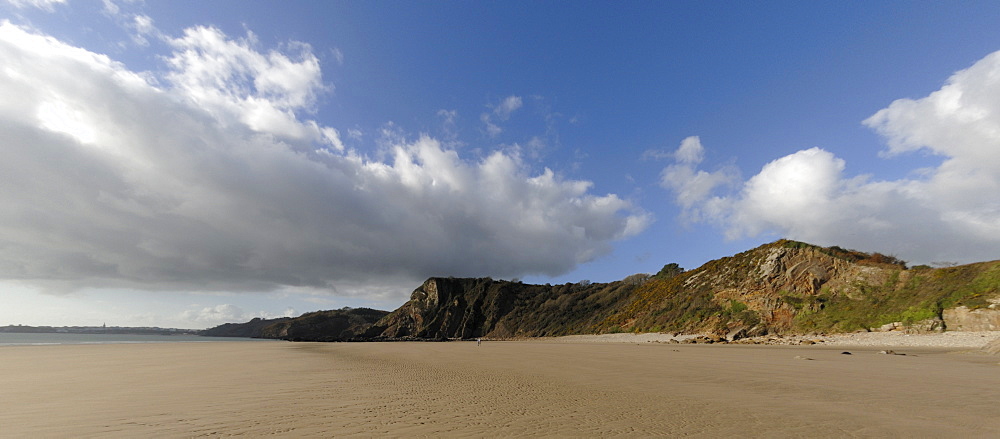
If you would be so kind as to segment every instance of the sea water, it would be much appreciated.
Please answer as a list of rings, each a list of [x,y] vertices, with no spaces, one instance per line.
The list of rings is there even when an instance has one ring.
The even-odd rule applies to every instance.
[[[0,346],[49,345],[82,344],[111,344],[134,343],[166,343],[189,342],[232,342],[236,341],[253,342],[270,342],[274,340],[231,337],[208,337],[193,335],[180,335],[114,334],[51,333],[13,333],[1,332],[0,337]]]

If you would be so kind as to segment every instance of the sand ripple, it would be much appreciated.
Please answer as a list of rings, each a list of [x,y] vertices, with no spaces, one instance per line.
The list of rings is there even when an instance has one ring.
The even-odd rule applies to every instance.
[[[229,343],[28,347],[0,348],[0,437],[343,437],[497,437],[545,436],[550,437],[871,437],[1000,437],[997,408],[1000,404],[1000,367],[995,356],[962,355],[912,348],[903,355],[878,355],[876,348],[851,348],[852,355],[841,354],[844,349],[818,346],[736,346],[524,342],[446,343]]]

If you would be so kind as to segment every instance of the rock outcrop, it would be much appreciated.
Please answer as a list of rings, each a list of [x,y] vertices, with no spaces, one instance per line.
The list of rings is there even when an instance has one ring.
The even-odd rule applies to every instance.
[[[584,283],[556,285],[534,285],[484,278],[463,279],[449,278],[431,278],[413,292],[409,301],[374,325],[368,334],[375,337],[391,339],[408,338],[431,339],[468,338],[479,337],[502,338],[548,336],[592,333],[594,326],[626,303],[637,286],[635,283],[622,281],[605,284]]]
[[[1000,330],[1000,309],[997,309],[997,304],[991,304],[987,308],[971,309],[965,306],[961,306],[949,309],[943,310],[943,319],[948,329],[959,331],[995,331]]]

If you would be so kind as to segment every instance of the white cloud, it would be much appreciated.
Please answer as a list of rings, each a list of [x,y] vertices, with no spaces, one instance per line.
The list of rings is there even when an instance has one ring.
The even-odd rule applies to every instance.
[[[730,166],[724,167],[713,172],[697,170],[697,166],[702,162],[704,155],[704,149],[697,136],[692,136],[683,140],[680,146],[671,156],[676,160],[675,164],[667,166],[661,174],[660,185],[675,192],[676,202],[683,207],[686,219],[696,221],[704,216],[703,207],[698,205],[710,197],[717,188],[724,187],[731,185],[739,178],[738,171]]]
[[[513,112],[522,107],[523,103],[521,97],[511,95],[505,98],[494,110],[494,114],[501,120],[505,120],[509,119]]]
[[[456,110],[446,110],[442,109],[437,112],[437,116],[441,119],[441,129],[445,137],[451,140],[457,139],[458,135],[458,131],[456,121],[458,117],[458,114]]]
[[[192,310],[184,311],[181,316],[182,320],[192,321],[202,323],[218,324],[221,322],[242,322],[250,319],[245,318],[245,313],[242,308],[231,304],[221,304],[214,306],[206,307],[196,310]]]
[[[338,48],[332,48],[330,51],[337,63],[341,65],[344,63],[345,57],[342,51]]]
[[[736,223],[748,234],[756,234],[775,224],[799,236],[811,228],[819,228],[834,220],[838,210],[836,197],[843,193],[841,175],[846,163],[820,148],[812,148],[783,157],[765,165],[761,171],[745,183],[740,199],[735,207],[739,217]]]
[[[319,60],[305,43],[289,43],[289,49],[298,52],[290,56],[274,50],[264,53],[256,51],[257,41],[255,35],[249,32],[246,37],[234,40],[229,38],[219,30],[211,27],[196,27],[186,29],[183,36],[169,41],[176,51],[166,60],[173,69],[166,78],[193,103],[213,113],[214,117],[222,121],[235,120],[256,131],[290,139],[326,143],[342,151],[343,146],[335,129],[321,126],[312,120],[299,120],[298,114],[314,112],[318,95],[329,89],[322,81]]]
[[[119,14],[120,10],[119,6],[115,2],[114,0],[102,0],[103,7],[103,11],[107,14],[111,15],[115,15]]]
[[[52,289],[115,287],[185,291],[268,291],[294,288],[335,290],[338,294],[399,294],[386,291],[434,275],[519,277],[532,274],[560,274],[608,252],[613,241],[640,232],[648,221],[647,215],[615,195],[593,195],[590,182],[564,179],[550,171],[532,175],[516,153],[494,153],[475,163],[465,160],[438,140],[427,136],[408,140],[389,123],[383,136],[389,159],[373,160],[341,144],[336,130],[301,116],[314,113],[317,100],[326,90],[316,58],[306,44],[289,43],[285,52],[259,50],[252,34],[233,40],[214,28],[194,27],[171,41],[170,70],[155,82],[113,60],[6,23],[0,24],[0,127],[3,183],[0,194],[0,278],[21,280]],[[386,289],[375,292],[364,289],[372,284]]]
[[[8,3],[18,8],[32,7],[44,10],[49,12],[54,11],[55,5],[60,5],[65,4],[68,0],[7,0]]]
[[[275,313],[265,311],[247,312],[239,306],[232,304],[220,304],[212,306],[195,306],[191,309],[186,310],[177,315],[175,320],[183,327],[212,327],[227,323],[240,323],[247,322],[255,318],[272,319],[283,317],[297,317],[302,314],[290,306],[281,312]],[[153,321],[162,320],[162,317],[154,314],[146,320]],[[133,316],[131,320],[139,320]]]
[[[523,106],[522,98],[517,96],[512,95],[503,99],[498,105],[494,106],[492,113],[481,113],[480,120],[484,123],[487,134],[491,137],[499,135],[503,130],[495,121],[505,121],[509,119],[514,112]]]
[[[702,219],[722,225],[731,239],[768,232],[825,245],[838,245],[892,253],[917,263],[940,261],[968,262],[1000,258],[1000,133],[1000,51],[953,75],[941,89],[922,99],[900,99],[863,122],[885,137],[888,147],[883,156],[888,159],[903,153],[926,150],[943,158],[939,167],[914,174],[919,177],[877,182],[866,176],[850,178],[844,175],[847,163],[830,152],[817,148],[800,151],[768,163],[737,192],[713,197],[699,186],[693,170],[687,164],[701,160],[696,147],[677,152],[678,163],[664,171],[664,184],[676,192],[679,205],[706,213]]]
[[[684,139],[678,149],[674,154],[674,156],[679,163],[686,164],[692,164],[696,165],[702,162],[704,157],[704,149],[700,142],[700,138],[696,136],[691,136]]]
[[[987,148],[987,144],[995,145],[1000,139],[1000,80],[997,76],[1000,71],[1000,52],[995,52],[982,59],[969,68],[955,73],[941,89],[922,99],[901,99],[894,102],[865,121],[866,125],[875,129],[886,138],[890,155],[925,149],[952,160],[986,162],[975,164],[976,168],[984,166],[995,170],[1000,168],[1000,153],[997,148]]]
[[[127,27],[134,31],[132,38],[135,43],[141,46],[148,46],[149,43],[147,37],[151,36],[157,38],[163,38],[159,31],[155,26],[152,18],[145,15],[135,15],[131,17],[131,22],[127,24]]]
[[[485,125],[486,132],[490,137],[494,137],[498,135],[503,131],[501,127],[494,123],[493,122],[489,113],[484,113],[480,115],[480,119]]]
[[[37,117],[42,127],[55,132],[63,133],[69,135],[81,143],[88,144],[94,143],[97,134],[94,129],[94,126],[87,121],[87,116],[80,111],[82,110],[69,107],[66,102],[60,101],[54,101],[52,102],[43,102],[38,105],[37,113]]]

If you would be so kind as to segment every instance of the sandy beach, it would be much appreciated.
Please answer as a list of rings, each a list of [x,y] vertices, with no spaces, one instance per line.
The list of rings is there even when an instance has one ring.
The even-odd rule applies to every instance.
[[[895,348],[903,347],[940,348],[955,350],[968,350],[980,348],[991,342],[1000,339],[1000,331],[961,331],[935,333],[911,334],[900,331],[890,332],[865,332],[817,335],[767,336],[739,340],[738,343],[755,344],[795,345],[807,340],[827,346],[844,347],[872,347]],[[697,335],[674,335],[662,333],[613,333],[596,335],[577,335],[540,339],[555,343],[668,343],[673,340],[680,341],[697,337]]]
[[[564,338],[560,341],[412,343],[192,343],[0,347],[0,437],[128,437],[281,436],[285,437],[384,436],[714,437],[1000,437],[1000,357],[925,346],[897,347],[895,356],[878,353],[884,347],[688,345],[653,343],[594,343]]]

